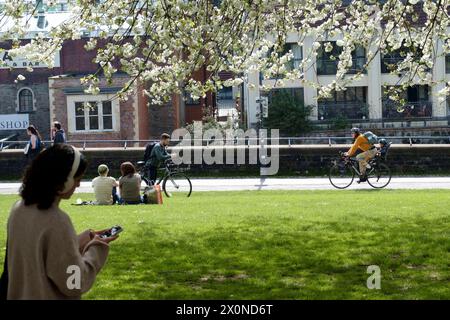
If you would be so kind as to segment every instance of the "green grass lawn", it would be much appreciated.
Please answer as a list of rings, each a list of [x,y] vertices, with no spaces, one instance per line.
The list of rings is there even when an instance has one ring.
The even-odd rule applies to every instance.
[[[88,299],[450,299],[450,192],[445,190],[370,190],[366,191],[281,191],[194,193],[190,199],[165,199],[164,206],[121,206],[99,207],[92,206],[76,207],[66,202],[62,205],[70,215],[78,232],[90,228],[100,229],[120,223],[125,229],[121,236],[111,247],[109,259],[92,290],[84,297]],[[0,196],[0,257],[4,255],[6,218],[16,196]],[[369,290],[366,286],[368,265],[378,265],[381,269],[381,290]]]

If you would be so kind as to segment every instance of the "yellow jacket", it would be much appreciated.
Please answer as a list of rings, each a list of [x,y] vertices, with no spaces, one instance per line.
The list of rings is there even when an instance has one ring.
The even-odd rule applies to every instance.
[[[348,154],[350,157],[354,155],[357,150],[360,149],[364,152],[369,150],[372,146],[364,135],[360,134],[356,139],[354,143],[350,149],[349,148]]]

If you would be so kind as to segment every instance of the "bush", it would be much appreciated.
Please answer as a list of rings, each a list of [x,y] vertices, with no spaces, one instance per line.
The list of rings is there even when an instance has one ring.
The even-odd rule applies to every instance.
[[[271,93],[271,96],[269,100],[269,111],[268,118],[263,119],[263,127],[270,129],[279,129],[281,135],[288,135],[293,136],[302,134],[311,131],[312,125],[308,118],[311,113],[312,107],[304,105],[303,101],[297,97],[292,95],[285,91],[281,90],[276,91]]]
[[[202,124],[202,128],[203,132],[204,132],[211,129],[214,130],[219,130],[221,134],[225,137],[226,135],[226,131],[232,129],[236,129],[236,124],[231,121],[227,120],[227,122],[219,122],[214,115],[211,110],[211,108],[204,108],[203,111]],[[186,124],[184,128],[190,132],[192,134],[194,134],[194,122],[191,122],[193,123]]]
[[[347,117],[343,115],[339,115],[334,118],[331,119],[331,129],[337,130],[346,129],[351,125],[351,124]]]

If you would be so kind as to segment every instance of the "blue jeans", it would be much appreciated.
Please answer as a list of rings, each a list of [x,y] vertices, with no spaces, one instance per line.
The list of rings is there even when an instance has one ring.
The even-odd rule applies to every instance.
[[[117,187],[113,187],[112,192],[113,204],[119,203],[119,197],[117,193]]]
[[[140,196],[140,200],[138,201],[126,201],[123,199],[119,197],[117,203],[120,204],[135,205],[144,203],[144,201],[143,196]]]

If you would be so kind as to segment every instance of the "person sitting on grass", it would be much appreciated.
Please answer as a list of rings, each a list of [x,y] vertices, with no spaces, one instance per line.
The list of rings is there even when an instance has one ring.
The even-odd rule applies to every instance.
[[[120,199],[120,203],[127,204],[139,204],[143,202],[140,194],[141,184],[141,179],[140,175],[136,171],[134,165],[130,162],[123,162],[120,168],[122,176],[120,177],[119,181]]]
[[[102,205],[111,205],[116,203],[118,199],[117,192],[118,183],[115,178],[108,176],[109,170],[108,166],[104,164],[100,164],[98,170],[99,176],[93,179],[92,184],[94,191],[96,200],[95,204]]]
[[[7,247],[5,269],[2,279],[7,278],[7,299],[11,300],[22,299],[42,300],[75,299],[81,299],[81,295],[89,291],[93,285],[96,277],[106,262],[109,251],[109,243],[118,237],[102,238],[98,236],[106,230],[98,231],[87,230],[77,236],[69,215],[60,208],[62,200],[70,199],[81,180],[87,167],[87,163],[83,155],[76,149],[71,146],[62,144],[55,144],[38,155],[31,165],[26,171],[20,191],[21,199],[13,205],[9,218],[7,228]],[[76,271],[81,278],[80,281],[72,280]]]

